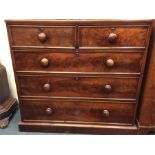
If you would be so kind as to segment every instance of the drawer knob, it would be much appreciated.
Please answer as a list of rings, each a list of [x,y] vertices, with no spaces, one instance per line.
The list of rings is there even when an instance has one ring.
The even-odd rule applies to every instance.
[[[114,60],[112,59],[107,59],[106,62],[106,66],[109,67],[113,67],[114,65]]]
[[[105,117],[109,117],[109,111],[107,110],[103,110],[102,113],[103,116]]]
[[[47,108],[46,110],[46,114],[51,115],[53,112],[54,111],[50,108]]]
[[[42,58],[40,62],[43,67],[47,67],[49,64],[49,60],[46,58]]]
[[[38,34],[38,37],[39,41],[43,43],[43,41],[44,43],[47,38],[47,35],[43,32],[42,32]]]
[[[117,38],[117,34],[113,33],[110,33],[108,39],[110,43],[114,43],[115,42]]]
[[[44,92],[45,91],[47,92],[50,91],[51,87],[49,83],[47,83],[43,85]]]
[[[104,86],[104,90],[106,93],[110,93],[112,90],[112,86],[108,84]]]

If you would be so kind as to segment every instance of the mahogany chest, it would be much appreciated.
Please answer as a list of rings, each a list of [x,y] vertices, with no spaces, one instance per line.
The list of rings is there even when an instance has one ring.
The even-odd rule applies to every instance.
[[[148,112],[145,117],[141,111],[142,108],[145,114],[145,106],[148,107],[149,103],[142,98],[147,95],[148,91],[144,92],[147,86],[147,71],[149,68],[149,56],[154,50],[153,45],[149,42],[154,42],[154,38],[150,39],[153,33],[153,20],[125,21],[118,20],[114,21],[106,20],[6,20],[8,34],[18,94],[20,104],[21,120],[19,124],[19,130],[24,131],[62,132],[73,132],[99,134],[128,134],[147,133],[154,130],[155,118],[152,124],[145,124],[145,130],[139,120],[144,117],[149,119],[148,115],[153,115],[153,111]],[[154,103],[151,103],[150,109],[155,109]],[[153,95],[148,99],[153,99]]]

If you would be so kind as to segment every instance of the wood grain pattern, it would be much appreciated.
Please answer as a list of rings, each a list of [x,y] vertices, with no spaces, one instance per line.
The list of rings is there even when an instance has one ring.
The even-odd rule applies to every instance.
[[[145,63],[148,54],[153,53],[153,48],[148,51],[150,32],[153,20],[76,20],[6,20],[7,27],[11,52],[20,102],[21,113],[22,121],[19,126],[22,131],[44,131],[49,132],[54,131],[59,132],[77,132],[99,134],[139,134],[143,134],[152,131],[154,122],[152,115],[154,105],[150,98],[153,93],[149,92],[153,89],[151,85],[153,78],[147,78],[152,75],[153,66],[151,72],[147,66],[149,76],[145,76]],[[153,64],[153,59],[148,58],[147,63]],[[151,79],[144,84],[143,78]],[[139,102],[139,98],[144,99],[141,106]],[[113,67],[107,67],[107,60],[109,58],[108,65]],[[137,107],[141,111],[137,114]],[[141,93],[143,87],[145,91]],[[154,42],[153,38],[150,42]],[[102,116],[110,116],[105,118]],[[139,119],[136,124],[136,119]]]
[[[90,97],[113,98],[131,98],[135,99],[139,80],[138,78],[128,78],[130,79],[124,78],[106,78],[98,77],[94,78],[88,77],[79,77],[79,79],[77,79],[73,77],[53,77],[49,76],[43,77],[36,76],[38,77],[30,76],[19,76],[18,78],[20,93],[20,95],[31,95],[38,96],[36,95],[47,96],[53,96],[80,97],[87,97],[92,96]],[[104,86],[108,84],[112,86],[112,91],[108,93],[106,91]],[[50,91],[44,91],[43,87],[46,83],[50,84]]]
[[[115,51],[111,52],[110,51],[94,52],[78,51],[80,52],[78,57],[76,56],[74,51],[64,52],[57,50],[53,52],[41,50],[42,51],[35,52],[31,51],[27,52],[18,52],[14,51],[14,54],[16,66],[16,70],[25,71],[57,71],[64,72],[62,71],[71,72],[107,72],[114,73],[112,72],[133,73],[140,73],[141,71],[141,67],[142,63],[143,53],[134,51],[131,53],[126,52],[122,53],[116,52]],[[48,59],[49,63],[48,67],[43,67],[40,61],[44,58]],[[114,67],[108,67],[105,62],[109,59],[113,59],[114,63]]]
[[[50,26],[58,26],[56,25],[62,26],[67,25],[65,26],[77,25],[84,26],[88,25],[93,26],[107,26],[109,27],[119,25],[124,26],[136,26],[134,27],[144,26],[149,27],[153,20],[154,19],[142,20],[127,20],[115,19],[117,20],[111,19],[78,19],[9,19],[5,20],[6,24],[11,26],[13,25],[17,25],[15,26],[21,25],[26,26],[24,25],[43,26],[43,25]]]
[[[105,46],[145,46],[146,43],[146,39],[148,30],[146,27],[136,28],[135,27],[131,28],[120,28],[118,27],[114,29],[114,30],[110,28],[92,27],[80,27],[79,31],[80,45],[81,46],[93,46],[95,47],[102,46],[100,47]],[[116,42],[112,43],[110,43],[108,39],[109,35],[112,32],[116,33],[118,37],[117,36]]]
[[[145,72],[145,76],[142,94],[141,103],[139,109],[138,117],[139,127],[139,133],[141,133],[145,134],[151,131],[153,131],[155,132],[155,97],[155,23],[154,21],[153,28],[151,38],[150,46],[149,51],[149,55],[147,63],[147,68]]]
[[[111,135],[111,134],[118,135],[126,135],[131,134],[129,135],[137,134],[137,127],[136,125],[132,126],[124,125],[121,124],[116,126],[117,125],[106,125],[90,123],[88,124],[74,123],[62,122],[55,123],[57,122],[51,123],[52,122],[48,123],[44,122],[45,123],[36,122],[32,122],[32,121],[30,122],[20,122],[19,125],[19,130],[21,131],[25,131],[25,132],[29,131],[38,132],[42,131],[43,132],[52,132],[59,133],[57,132],[66,133],[76,133],[93,134],[97,135],[95,134],[102,135],[100,134]]]
[[[43,27],[39,28],[33,28],[13,27],[11,28],[12,36],[12,45],[21,46],[40,46],[38,45],[46,46],[50,45],[51,46],[72,46],[70,47],[74,46],[74,34],[75,28],[73,27],[53,27],[47,28]],[[47,35],[47,40],[46,38],[45,42],[40,42],[38,38],[38,34],[40,33],[43,32]]]
[[[39,101],[25,100],[23,102],[22,100],[21,112],[23,120],[24,121],[29,120],[48,121],[63,121],[90,122],[98,122],[105,123],[103,122],[110,123],[123,123],[132,124],[133,122],[133,117],[134,105],[136,104],[130,103],[122,103],[122,104],[115,102],[117,103],[103,103],[87,102],[71,101],[73,102],[57,101],[43,100]],[[105,117],[102,113],[103,109],[104,111],[105,109],[109,111],[109,117]],[[52,114],[47,114],[46,111],[47,108],[51,108],[53,110]]]

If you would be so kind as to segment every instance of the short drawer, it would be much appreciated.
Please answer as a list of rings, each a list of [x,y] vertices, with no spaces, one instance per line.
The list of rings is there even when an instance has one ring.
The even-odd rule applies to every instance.
[[[117,123],[125,123],[129,124],[133,123],[133,119],[135,104],[133,103],[126,103],[112,102],[114,103],[106,102],[98,102],[92,101],[94,102],[88,101],[60,101],[40,100],[21,100],[21,107],[20,105],[22,120],[25,121],[31,120],[44,121],[67,121],[86,122]]]
[[[143,53],[134,51],[132,52],[124,52],[124,53],[119,51],[117,52],[107,51],[96,53],[98,52],[86,52],[80,51],[79,55],[77,57],[74,51],[70,52],[64,52],[57,50],[57,52],[38,51],[34,52],[18,52],[14,51],[14,56],[15,60],[16,70],[25,71],[53,71],[74,72],[107,72],[111,73],[115,72],[130,73],[139,73],[141,72],[141,68],[143,57]]]
[[[53,96],[80,97],[85,97],[106,98],[122,98],[129,99],[127,98],[135,99],[136,97],[138,87],[138,83],[139,79],[137,78],[127,78],[101,77],[84,77],[76,76],[72,77],[68,77],[40,76],[35,76],[31,75],[33,76],[18,76],[18,84],[20,92],[20,95],[25,96]]]
[[[93,47],[112,46],[125,46],[123,47],[130,46],[145,46],[146,44],[148,29],[147,27],[117,27],[113,28],[99,27],[80,27],[79,32],[79,43],[81,47]]]
[[[59,46],[66,47],[73,47],[75,38],[74,36],[75,32],[75,28],[73,27],[25,27],[27,26],[23,27],[14,26],[16,27],[11,27],[12,39],[12,45],[15,46],[51,46],[55,47]]]

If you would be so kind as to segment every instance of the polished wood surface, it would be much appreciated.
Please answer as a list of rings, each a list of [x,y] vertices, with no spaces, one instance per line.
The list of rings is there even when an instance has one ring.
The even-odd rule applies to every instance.
[[[19,76],[17,77],[19,85],[20,93],[20,95],[24,96],[28,96],[32,95],[37,96],[56,96],[77,97],[87,97],[92,96],[90,97],[105,98],[117,98],[132,99],[136,99],[136,96],[138,85],[139,78],[117,78],[95,77],[97,78],[91,77],[79,77],[77,80],[78,75],[74,77],[61,77],[41,76]],[[112,86],[111,87],[111,91],[107,90],[108,85]],[[44,85],[49,85],[50,89],[48,88],[43,88],[46,86]]]
[[[103,26],[114,27],[114,25],[122,25],[131,26],[129,25],[136,26],[150,26],[150,24],[152,24],[153,19],[137,20],[131,20],[111,19],[8,19],[4,21],[9,25],[23,25],[40,26],[44,25],[49,26],[59,26],[66,25],[64,26],[78,25],[87,26],[85,25],[94,26]]]
[[[27,121],[36,120],[42,122],[54,121],[53,122],[59,121],[57,122],[68,121],[83,122],[94,122],[107,123],[105,122],[112,123],[125,123],[130,124],[134,123],[133,120],[133,115],[135,103],[119,103],[115,102],[109,103],[103,102],[97,103],[93,102],[69,101],[59,101],[41,100],[37,101],[33,100],[24,100],[23,102],[22,100],[21,111],[23,121]],[[108,112],[110,114],[107,114],[107,110]]]
[[[143,85],[148,61],[148,57],[150,50],[148,51],[153,20],[137,20],[133,21],[121,20],[6,20],[10,46],[20,105],[22,121],[19,126],[22,131],[46,131],[75,132],[102,134],[106,133],[117,134],[131,134],[140,133],[139,126],[140,121],[136,121],[142,116],[141,104]],[[138,111],[141,111],[140,116]]]
[[[17,70],[22,71],[55,71],[82,72],[107,72],[111,73],[115,72],[130,73],[140,73],[143,59],[143,50],[127,50],[123,53],[121,50],[115,51],[116,50],[111,51],[105,50],[98,51],[98,50],[94,51],[82,50],[79,51],[79,55],[78,57],[76,56],[74,51],[72,50],[68,50],[64,52],[62,51],[64,50],[52,50],[44,51],[46,50],[43,50],[39,51],[14,51],[15,65]],[[113,61],[111,65],[108,65],[109,61]]]
[[[11,29],[12,37],[12,44],[18,46],[41,46],[39,45],[45,46],[49,46],[47,45],[54,46],[74,46],[74,27],[54,27],[47,28],[41,27],[37,28],[23,27],[14,27],[14,25]]]
[[[132,125],[114,125],[106,124],[108,125],[89,123],[90,124],[67,122],[56,122],[52,123],[44,122],[45,123],[36,122],[30,121],[32,122],[25,122],[25,121],[19,123],[19,127],[20,131],[25,131],[25,132],[29,131],[38,132],[42,131],[43,132],[67,133],[76,133],[93,134],[98,134],[113,135],[111,134],[117,135],[115,134],[120,135],[137,134],[137,127],[136,125],[130,126]]]
[[[141,134],[145,134],[151,132],[155,132],[155,22],[154,20],[153,26],[150,45],[149,52],[149,54],[148,59],[146,72],[145,72],[144,89],[142,93],[141,104],[138,115],[139,133]]]
[[[79,45],[82,46],[92,46],[96,47],[105,46],[145,46],[146,44],[146,38],[148,30],[148,28],[144,27],[132,27],[128,28],[118,27],[111,28],[93,27],[83,27],[79,28],[79,36],[80,40]]]

